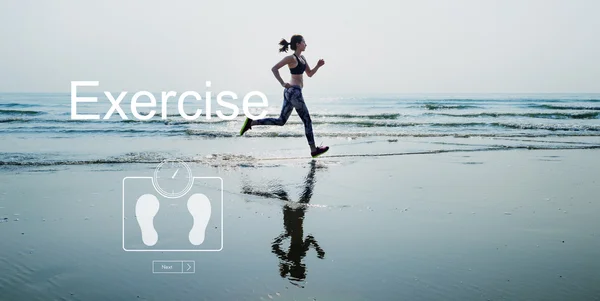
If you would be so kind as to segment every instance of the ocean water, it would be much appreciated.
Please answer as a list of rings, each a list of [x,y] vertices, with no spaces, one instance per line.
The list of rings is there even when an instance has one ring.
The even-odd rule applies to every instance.
[[[311,112],[317,144],[332,146],[329,152],[315,160],[310,158],[300,119],[294,112],[284,127],[255,127],[242,137],[237,136],[244,118],[224,122],[215,117],[188,121],[180,117],[174,104],[168,103],[165,120],[158,116],[148,121],[134,121],[126,97],[122,105],[127,121],[114,114],[109,120],[70,120],[70,94],[0,94],[0,300],[439,300],[600,300],[600,264],[599,187],[600,94],[530,95],[412,95],[365,97],[304,97]],[[213,199],[222,194],[221,220],[212,219],[204,235],[218,252],[126,252],[124,248],[143,246],[135,214],[135,196],[154,192],[151,184],[141,181],[125,187],[124,177],[150,177],[161,160],[177,158],[187,162],[195,176],[220,177],[224,184],[196,183],[192,186]],[[184,199],[159,199],[160,209],[154,222],[161,244],[190,247],[186,240],[193,223]],[[195,261],[195,274],[153,274],[154,260]],[[82,103],[77,111],[104,116],[111,104],[98,94],[99,103]],[[281,105],[277,95],[269,95],[269,116],[277,116]],[[191,113],[204,104],[188,103],[184,111]]]
[[[448,145],[458,141],[496,148],[582,148],[597,147],[600,142],[600,94],[514,94],[428,95],[413,95],[346,97],[304,97],[310,111],[317,143],[333,146],[329,156],[358,155],[378,155],[399,152],[399,149],[390,149],[383,153],[371,152],[356,145],[361,141],[373,140],[382,141],[427,142],[406,150],[410,152],[431,151],[430,143],[445,144],[445,151],[456,149]],[[247,149],[262,145],[296,143],[291,149],[305,149],[303,126],[295,111],[284,127],[255,127],[241,139],[237,136],[243,120],[242,101],[229,101],[241,108],[237,118],[230,121],[221,120],[215,115],[218,108],[227,115],[233,112],[213,101],[211,119],[206,118],[206,107],[203,101],[185,101],[186,114],[192,114],[197,109],[203,109],[202,115],[197,120],[186,120],[179,115],[175,101],[168,101],[164,118],[160,109],[160,93],[154,93],[159,102],[156,114],[151,120],[141,121],[134,118],[130,110],[131,93],[126,96],[120,105],[127,117],[126,121],[115,111],[107,121],[103,119],[110,107],[110,101],[102,93],[85,95],[98,97],[97,103],[79,103],[76,110],[80,114],[98,114],[100,120],[71,120],[71,95],[67,93],[0,93],[0,138],[4,141],[0,146],[0,165],[56,165],[93,163],[148,162],[160,161],[163,157],[176,156],[192,161],[202,160],[211,155],[218,155],[223,146],[235,143]],[[306,152],[280,152],[277,146],[263,148],[263,157],[276,156],[306,156]],[[281,96],[269,95],[268,117],[278,116],[281,105]],[[202,148],[187,146],[201,140]],[[232,145],[224,148],[235,152],[240,149]],[[148,113],[150,109],[142,108],[140,113]]]

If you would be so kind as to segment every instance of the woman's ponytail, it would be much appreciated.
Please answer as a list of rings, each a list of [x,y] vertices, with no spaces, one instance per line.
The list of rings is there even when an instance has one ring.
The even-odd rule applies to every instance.
[[[280,46],[281,44],[280,50],[279,48],[279,52],[287,52],[288,50],[288,46],[289,48],[290,43],[288,43],[283,37],[279,43]]]

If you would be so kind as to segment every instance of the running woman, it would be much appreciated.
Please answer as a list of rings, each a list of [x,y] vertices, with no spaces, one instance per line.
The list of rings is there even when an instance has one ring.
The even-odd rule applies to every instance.
[[[315,158],[329,150],[329,146],[321,147],[316,147],[313,134],[312,123],[309,112],[302,95],[303,81],[303,75],[305,71],[307,76],[311,77],[316,73],[319,68],[325,64],[324,60],[320,59],[314,69],[311,69],[302,53],[306,48],[307,44],[301,35],[293,35],[289,43],[283,38],[280,42],[280,52],[287,52],[289,47],[294,51],[293,55],[286,56],[271,69],[275,77],[285,89],[283,94],[284,98],[280,116],[277,118],[268,118],[253,120],[247,117],[239,134],[242,135],[256,125],[272,125],[283,126],[287,121],[294,108],[304,124],[306,138],[307,138],[312,157]],[[291,74],[291,81],[288,83],[283,81],[279,73],[279,69],[286,65],[289,67]]]

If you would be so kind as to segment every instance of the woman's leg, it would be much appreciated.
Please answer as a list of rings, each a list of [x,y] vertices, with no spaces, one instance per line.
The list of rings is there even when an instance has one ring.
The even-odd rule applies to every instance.
[[[248,118],[247,117],[240,131],[240,136],[242,136],[245,132],[249,130],[255,125],[274,125],[283,126],[287,121],[291,114],[293,110],[293,106],[289,100],[289,96],[288,89],[284,89],[284,99],[279,118],[267,118],[255,120]]]
[[[315,144],[311,118],[307,107],[304,101],[301,90],[299,87],[293,90],[293,94],[291,94],[289,98],[296,111],[304,124],[306,137],[311,150],[311,155],[313,158],[317,157],[321,155],[329,150],[329,146],[321,147],[316,147]]]
[[[305,130],[305,134],[312,153],[316,150],[313,131],[312,126],[312,121],[310,116],[309,111],[304,101],[301,90],[300,88],[291,88],[294,89],[290,92],[289,99],[291,103],[296,110],[304,125]]]
[[[258,125],[274,125],[283,126],[287,121],[292,113],[293,107],[288,97],[287,88],[284,92],[284,99],[279,118],[267,118],[255,120],[251,121],[251,126]]]

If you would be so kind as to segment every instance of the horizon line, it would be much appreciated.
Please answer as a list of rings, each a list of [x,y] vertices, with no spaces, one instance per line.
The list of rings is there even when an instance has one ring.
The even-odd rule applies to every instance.
[[[352,93],[344,92],[307,92],[311,94],[329,94],[333,95],[346,94],[385,94],[389,95],[391,94],[400,95],[423,94],[539,94],[600,94],[600,91],[596,92],[350,92]],[[0,94],[70,94],[70,91],[63,92],[53,91],[0,91]],[[110,91],[104,90],[102,91],[97,91],[81,92],[81,94],[86,94],[110,92],[112,93],[117,92],[124,92],[122,91]],[[143,90],[139,90],[137,91],[128,91],[126,92],[135,93],[141,91],[146,91],[154,94],[163,92],[168,90],[155,91]],[[180,92],[191,91],[199,91],[197,90],[183,90]],[[270,93],[280,93],[279,92],[267,92]],[[174,91],[172,88],[167,91]]]

